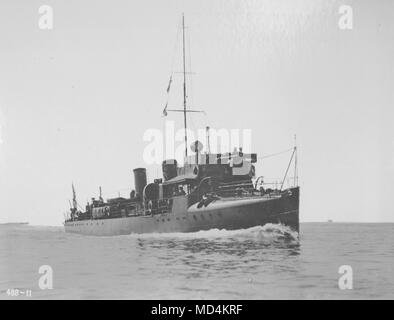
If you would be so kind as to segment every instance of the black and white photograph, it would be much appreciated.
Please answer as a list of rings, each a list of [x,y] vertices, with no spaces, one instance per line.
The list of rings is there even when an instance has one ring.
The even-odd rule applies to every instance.
[[[392,202],[394,171],[394,1],[386,0],[71,0],[1,0],[0,5],[0,300],[150,300],[143,312],[156,318],[232,315],[234,319],[246,313],[248,300],[393,300],[394,294],[394,210]],[[190,301],[188,306],[179,305],[179,301]]]

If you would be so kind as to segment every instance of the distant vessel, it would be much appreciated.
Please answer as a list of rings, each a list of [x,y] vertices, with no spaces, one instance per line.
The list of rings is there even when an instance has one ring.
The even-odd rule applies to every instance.
[[[100,188],[99,200],[92,198],[92,203],[87,205],[84,211],[80,211],[73,185],[73,201],[64,223],[66,232],[101,236],[122,235],[134,233],[191,232],[216,228],[229,230],[246,228],[271,223],[281,223],[299,231],[299,190],[297,176],[297,149],[295,145],[280,188],[268,188],[261,177],[256,178],[254,165],[257,161],[257,153],[245,154],[241,148],[225,154],[202,153],[203,145],[198,141],[191,144],[193,154],[188,157],[186,116],[187,112],[201,112],[187,109],[185,54],[185,29],[183,16],[182,21],[183,41],[183,110],[167,110],[167,105],[163,112],[183,112],[185,135],[185,161],[183,166],[178,167],[177,161],[172,159],[163,161],[162,166],[163,178],[155,179],[153,183],[147,183],[146,168],[134,169],[135,190],[131,192],[129,198],[118,197],[104,201]],[[293,158],[295,175],[293,187],[283,188]],[[209,127],[206,134],[209,138]]]
[[[330,219],[326,222],[332,223],[334,221]]]

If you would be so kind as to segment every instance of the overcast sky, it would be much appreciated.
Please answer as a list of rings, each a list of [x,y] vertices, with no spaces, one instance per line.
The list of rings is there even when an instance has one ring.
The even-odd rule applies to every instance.
[[[195,114],[188,119],[191,129],[205,128],[252,129],[252,147],[260,156],[293,147],[293,134],[297,134],[301,191],[300,221],[394,221],[394,210],[391,202],[394,178],[394,58],[394,1],[366,1],[271,0],[137,1],[115,0],[107,1],[1,0],[0,7],[0,221],[28,221],[33,224],[60,225],[71,195],[71,182],[74,181],[79,202],[84,205],[89,197],[97,196],[98,185],[102,186],[105,197],[128,194],[133,185],[132,168],[145,166],[142,156],[147,143],[143,141],[144,132],[152,127],[162,130],[165,120],[174,120],[182,127],[182,114],[171,114],[165,119],[161,113],[166,101],[166,90],[171,70],[181,71],[181,60],[175,45],[182,11],[186,16],[188,64],[196,74],[189,83],[189,104],[205,110],[207,115]],[[258,174],[274,178],[282,177],[290,154],[260,162],[257,167]],[[38,9],[43,3],[54,7],[54,25],[52,30],[40,30]],[[353,7],[353,30],[341,30],[338,26],[339,8],[343,3]],[[171,102],[175,107],[181,104],[181,78],[175,74]],[[161,174],[157,166],[148,166],[149,180]]]

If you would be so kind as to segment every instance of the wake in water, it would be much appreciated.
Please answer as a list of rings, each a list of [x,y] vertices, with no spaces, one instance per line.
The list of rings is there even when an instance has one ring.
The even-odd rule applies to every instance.
[[[196,257],[196,255],[203,255],[195,261],[185,260],[184,264],[200,266],[200,260],[214,268],[224,268],[222,259],[233,259],[234,256],[244,257],[250,255],[252,260],[257,257],[251,252],[255,252],[258,256],[270,252],[274,254],[268,258],[272,259],[277,253],[277,249],[285,249],[288,255],[295,255],[299,254],[299,248],[298,233],[292,230],[288,227],[280,224],[267,224],[263,226],[256,226],[251,228],[235,230],[214,229],[189,233],[163,233],[141,234],[133,234],[126,236],[122,236],[128,241],[132,240],[138,242],[138,248],[144,251],[147,249],[151,254],[154,250],[156,256],[165,263],[172,259],[184,259],[185,255],[189,257]],[[232,263],[243,263],[243,258],[237,262]],[[206,261],[210,256],[213,261]],[[161,253],[166,252],[164,256]]]
[[[125,237],[130,237],[142,239],[155,239],[159,238],[164,239],[195,239],[218,240],[250,240],[274,242],[277,241],[283,241],[298,242],[298,233],[287,226],[280,224],[270,224],[270,223],[263,226],[257,226],[245,229],[230,230],[222,229],[213,229],[187,233],[160,233],[138,234],[132,234]]]

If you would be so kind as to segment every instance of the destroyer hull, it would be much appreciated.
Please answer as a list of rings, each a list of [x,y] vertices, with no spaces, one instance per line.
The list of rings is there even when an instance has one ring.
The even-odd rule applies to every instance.
[[[65,223],[65,231],[67,232],[87,235],[102,236],[106,236],[151,233],[194,232],[204,230],[215,229],[224,229],[228,230],[241,229],[262,225],[269,223],[280,223],[288,226],[295,231],[299,231],[299,188],[289,189],[289,195],[276,197],[256,197],[254,198],[217,200],[204,207],[198,208],[197,204],[191,206],[185,212],[140,216],[134,216],[119,218],[112,218],[91,220],[69,221]]]

